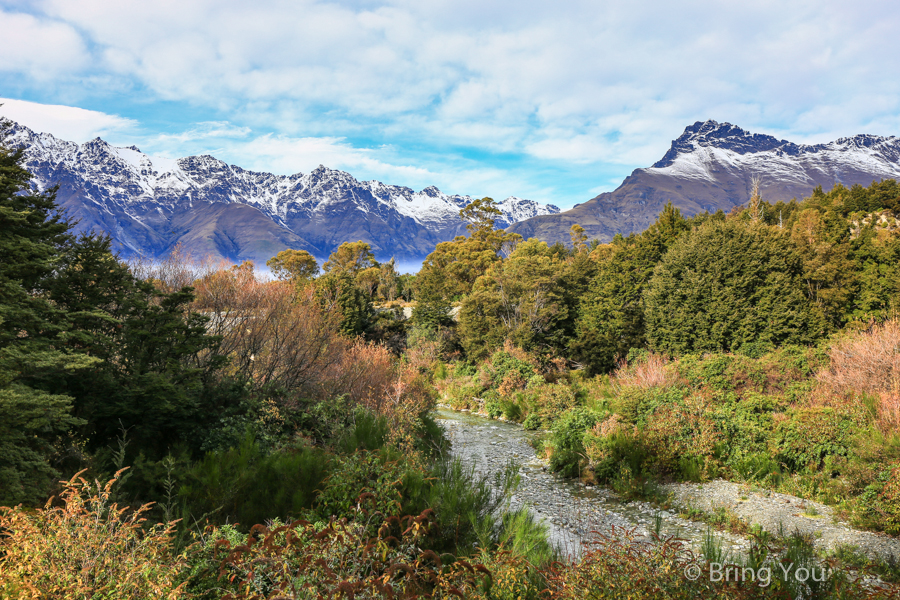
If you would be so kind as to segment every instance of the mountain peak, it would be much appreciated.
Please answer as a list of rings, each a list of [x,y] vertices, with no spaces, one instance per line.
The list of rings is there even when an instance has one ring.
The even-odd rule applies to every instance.
[[[740,127],[726,122],[720,123],[714,120],[708,120],[704,122],[698,121],[686,127],[682,135],[672,142],[672,146],[662,159],[653,165],[653,168],[663,168],[671,165],[679,154],[692,152],[701,147],[713,147],[732,151],[741,154],[745,154],[773,150],[779,148],[788,154],[797,154],[800,149],[797,145],[787,141],[778,139],[769,135],[752,133]]]

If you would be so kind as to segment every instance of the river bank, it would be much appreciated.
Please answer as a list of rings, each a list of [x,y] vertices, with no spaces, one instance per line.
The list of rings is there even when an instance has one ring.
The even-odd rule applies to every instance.
[[[669,497],[670,510],[662,510],[648,502],[623,502],[614,491],[600,486],[588,486],[576,481],[563,479],[551,473],[529,443],[535,434],[513,423],[490,419],[472,413],[441,409],[436,415],[451,441],[453,455],[473,464],[477,472],[489,474],[501,471],[509,461],[519,464],[522,482],[512,501],[512,508],[527,506],[548,525],[551,540],[568,556],[577,556],[583,542],[589,541],[599,533],[607,535],[614,531],[632,530],[640,538],[648,538],[657,529],[662,536],[674,536],[684,540],[698,552],[708,534],[709,526],[705,523],[678,516],[689,511],[709,513],[725,511],[751,526],[755,524],[772,533],[798,531],[812,538],[817,551],[832,553],[843,546],[870,558],[893,565],[900,556],[900,540],[888,535],[856,530],[836,517],[830,507],[791,496],[720,480],[700,484],[688,483],[663,484],[660,491]],[[733,556],[745,555],[750,546],[750,537],[724,532],[714,532],[722,543],[723,550]]]

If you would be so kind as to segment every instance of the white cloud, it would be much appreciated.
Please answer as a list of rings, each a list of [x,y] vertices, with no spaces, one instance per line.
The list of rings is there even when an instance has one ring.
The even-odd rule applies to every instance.
[[[265,171],[288,174],[311,171],[321,164],[333,168],[347,170],[356,174],[362,171],[374,174],[385,180],[400,177],[407,179],[427,180],[436,176],[426,169],[414,166],[392,164],[379,158],[379,152],[374,150],[354,147],[341,138],[327,137],[294,138],[277,135],[263,135],[243,143],[232,149],[245,157],[249,164],[243,166]]]
[[[636,2],[629,0],[577,1],[559,4],[536,1],[418,0],[325,1],[321,0],[215,0],[175,1],[42,0],[30,4],[29,14],[11,9],[0,17],[18,25],[17,44],[0,40],[12,53],[0,58],[0,70],[18,69],[32,77],[71,71],[79,79],[64,90],[71,97],[87,93],[88,85],[140,89],[148,101],[162,99],[215,110],[217,118],[228,119],[238,131],[196,130],[157,139],[169,149],[201,140],[251,139],[239,128],[276,132],[268,138],[251,138],[259,158],[286,167],[323,162],[414,180],[447,172],[474,181],[472,172],[487,173],[482,181],[500,182],[501,161],[471,166],[463,157],[526,156],[558,165],[647,165],[658,159],[688,123],[710,118],[803,142],[860,132],[894,133],[900,119],[900,64],[895,57],[895,32],[900,24],[900,13],[894,0],[813,0],[725,3],[715,0]],[[413,160],[403,146],[433,148],[435,157]],[[535,181],[522,181],[511,193],[548,189]],[[447,152],[445,168],[435,156]]]
[[[253,131],[248,127],[234,125],[226,121],[209,121],[198,123],[187,131],[171,134],[161,134],[154,137],[151,141],[156,145],[183,145],[189,142],[196,142],[204,140],[219,138],[243,138],[250,135]]]
[[[54,20],[38,18],[29,14],[18,12],[7,12],[0,8],[0,21],[3,33],[0,37],[0,72],[16,72],[24,74],[45,84],[48,80],[75,70],[83,69],[88,65],[89,57],[86,46],[77,31],[70,24]]]
[[[48,132],[59,138],[81,143],[98,136],[106,136],[114,132],[131,131],[138,125],[134,120],[110,114],[68,106],[42,104],[14,99],[0,98],[0,115],[24,125],[37,132]]]

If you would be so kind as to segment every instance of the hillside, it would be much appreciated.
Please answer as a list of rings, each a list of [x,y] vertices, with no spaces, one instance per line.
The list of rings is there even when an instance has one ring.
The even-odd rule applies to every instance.
[[[771,203],[807,197],[817,185],[827,191],[837,183],[850,187],[857,184],[867,186],[876,180],[900,178],[900,138],[869,135],[859,135],[823,144],[799,145],[767,135],[751,133],[734,125],[709,120],[690,125],[660,160],[650,167],[637,169],[613,192],[605,193],[560,214],[537,216],[513,225],[508,229],[527,238],[534,237],[552,243],[557,241],[568,242],[570,226],[579,223],[590,237],[608,241],[617,233],[627,234],[645,230],[656,218],[665,204],[670,201],[688,217],[704,211],[727,211],[748,201],[753,177],[760,177],[762,198]]]

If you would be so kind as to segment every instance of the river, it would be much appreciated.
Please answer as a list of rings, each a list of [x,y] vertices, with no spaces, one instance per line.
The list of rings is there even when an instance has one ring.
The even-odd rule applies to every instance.
[[[660,517],[660,535],[679,537],[697,549],[707,534],[707,525],[679,518],[675,513],[658,509],[645,502],[624,502],[610,489],[597,486],[587,486],[579,482],[559,477],[549,471],[547,465],[536,454],[530,442],[535,433],[527,431],[518,425],[489,419],[469,413],[440,409],[435,416],[452,443],[451,454],[473,465],[477,473],[490,474],[503,470],[508,462],[512,461],[520,466],[521,483],[511,502],[511,508],[527,507],[548,526],[551,541],[567,556],[574,557],[580,553],[582,542],[590,540],[597,532],[609,535],[615,527],[621,531],[634,529],[638,537],[648,537]],[[723,549],[734,554],[745,552],[749,544],[744,538],[725,533],[715,533],[723,542]]]

